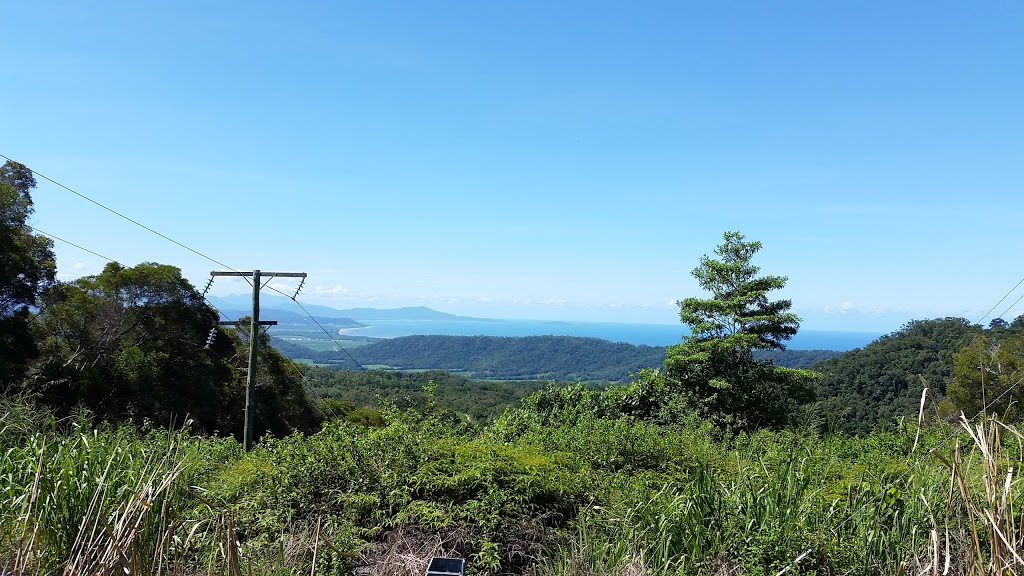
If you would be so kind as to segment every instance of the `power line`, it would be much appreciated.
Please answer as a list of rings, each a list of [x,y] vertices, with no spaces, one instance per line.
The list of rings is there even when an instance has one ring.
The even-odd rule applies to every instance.
[[[337,420],[341,416],[327,403],[325,398],[315,389],[309,381],[307,375],[302,371],[297,362],[285,356],[285,365],[290,367],[297,372],[299,378],[298,383],[308,391],[313,393],[319,400],[321,405]],[[247,332],[240,323],[234,328],[239,332],[246,335],[248,338],[259,337],[266,333],[266,329],[261,331],[255,336]],[[237,355],[233,355],[232,359],[227,359],[210,348],[209,351],[213,353],[226,362],[232,362]],[[227,316],[218,311],[221,316],[226,318]],[[230,325],[230,322],[225,323]],[[240,371],[240,368],[235,369]]]
[[[298,364],[290,359],[288,359],[287,365],[298,373],[300,384],[310,391],[320,400],[320,403],[336,420],[341,416],[327,403],[325,398],[315,389],[309,381],[307,375],[299,368]],[[34,232],[69,245],[98,257],[111,263],[115,263],[115,260],[90,249],[27,224],[24,226]],[[204,294],[203,298],[207,305],[211,308],[218,314],[218,318],[228,319],[229,317],[213,304]],[[232,363],[232,359],[225,358],[211,348],[206,349],[226,363]],[[190,343],[198,347],[199,343]],[[254,337],[250,333],[249,337]]]
[[[232,267],[218,260],[184,244],[144,224],[53,179],[37,171],[32,170],[33,174],[38,176],[113,214],[207,260],[233,271],[237,271]],[[109,262],[115,262],[115,260],[78,244],[26,224],[29,229],[89,253]],[[300,385],[303,384],[317,396],[323,406],[330,410],[335,418],[339,417],[309,382],[306,375],[302,372],[294,362],[289,359],[289,364],[300,373]],[[323,327],[310,314],[310,317],[332,340],[340,348],[365,372],[366,368],[357,362]],[[205,292],[202,296],[207,305],[217,313],[219,318],[229,318],[222,311],[207,298]],[[16,162],[8,156],[0,154],[0,158]],[[294,297],[289,297],[294,302],[306,310]]]
[[[33,174],[38,176],[121,218],[154,234],[209,261],[236,272],[237,270],[210,256],[184,244],[164,234],[129,217],[118,211],[39,172],[32,170]],[[979,324],[986,318],[1011,294],[1024,283],[1024,277],[975,323]],[[1,153],[0,157],[12,162],[18,162]],[[1024,296],[1021,296],[1014,304],[1020,301]],[[294,301],[299,302],[293,297],[288,297]],[[280,293],[286,296],[288,294]]]
[[[920,465],[927,457],[940,448],[960,432],[956,428],[937,445],[916,461],[894,480],[886,486],[886,490],[899,482]],[[1007,394],[1021,384],[1024,380],[1024,375],[995,399],[988,403],[972,418],[968,422],[972,421],[984,413]],[[975,324],[979,324],[987,317],[1019,287],[1024,283],[1024,277],[991,307]],[[874,500],[869,499],[830,531],[829,536],[835,536],[839,529],[851,520]],[[813,546],[803,551],[789,564],[777,573],[776,576],[782,576],[796,565],[813,550]],[[1023,294],[999,316],[1003,316],[1024,298]],[[883,495],[885,490],[880,491]]]
[[[31,225],[25,224],[25,227],[39,234],[59,241],[96,256],[110,263],[116,263],[116,260],[101,254],[95,251],[70,241],[49,233]],[[203,297],[204,302],[218,314],[218,318],[227,318],[229,317],[213,304],[204,294]]]
[[[64,189],[105,210],[209,261],[236,272],[237,270],[203,253],[149,227],[41,173],[33,171],[38,176]],[[295,296],[291,296],[272,286],[267,286],[272,290],[292,300],[362,371],[368,371],[362,364],[358,362],[306,308]],[[959,432],[955,430],[925,455],[916,461],[894,480],[887,485],[886,490],[899,482],[915,469],[932,453],[943,446]],[[985,413],[989,408],[1024,381],[1024,375],[1020,379],[984,407],[970,421]],[[830,531],[830,535],[834,536],[840,528],[851,520],[873,500],[869,499]],[[1024,282],[1024,277],[978,320],[978,325]],[[813,546],[806,549],[775,576],[781,576],[795,566],[813,550]],[[110,261],[113,260],[73,243],[39,231],[44,234]],[[323,401],[323,397],[310,385],[307,386]],[[224,316],[214,305],[207,300],[208,304],[217,311],[219,315]],[[1020,296],[1007,310],[1016,305],[1024,296]],[[0,158],[13,161],[10,157],[0,154]],[[303,374],[303,381],[308,383]]]
[[[267,285],[267,287],[293,301],[331,340],[361,371],[368,372],[369,370],[353,357],[349,351],[339,342],[334,337],[306,308],[306,307],[293,296],[288,295],[275,287]]]
[[[234,270],[229,266],[156,230],[137,221],[112,208],[93,199],[39,172],[32,170],[33,174],[42,178],[61,188],[66,190],[95,205],[170,242],[220,266]],[[12,162],[18,162],[1,153],[0,157]]]
[[[299,378],[298,383],[302,386],[309,392],[310,392],[320,401],[320,405],[329,412],[334,419],[340,419],[340,415],[326,402],[326,398],[318,392],[309,380],[307,374],[302,370],[297,362],[285,356],[286,361],[285,365],[289,367],[296,372]],[[235,329],[244,334],[246,333],[240,325]],[[261,335],[267,332],[260,332]],[[247,337],[252,338],[251,334]]]
[[[340,415],[328,404],[325,397],[319,393],[309,380],[308,375],[302,368],[300,368],[298,363],[290,359],[289,359],[288,363],[298,374],[300,378],[300,384],[302,384],[318,398],[322,406],[328,410],[329,410],[334,419],[340,419]]]
[[[44,231],[36,227],[26,224],[25,227],[44,236],[54,239],[94,255],[111,263],[117,263],[114,259],[110,258],[90,249],[84,247],[80,245]],[[207,305],[217,312],[219,318],[220,317],[227,318],[228,317],[203,295],[203,298]]]
[[[59,237],[27,224],[24,224],[27,228],[42,235],[59,241],[94,255],[110,263],[116,263],[116,260],[73,242]],[[229,317],[225,314],[203,295],[203,299],[207,305],[215,311],[220,319]],[[211,348],[207,347],[206,349],[226,363],[231,363],[232,359],[225,358]],[[199,343],[189,343],[198,347]]]
[[[1002,312],[999,317],[1001,318],[1003,317],[1024,298],[1024,294],[1022,294],[1018,299],[1011,304],[1007,309]]]
[[[1019,287],[1024,283],[1024,278],[1023,278],[1012,288],[981,317],[976,324],[980,324],[990,314],[1008,297]],[[1015,304],[1020,301],[1020,297]],[[1012,308],[1013,304],[1009,307]],[[1006,310],[1002,313],[1005,314]]]
[[[33,174],[38,176],[121,218],[205,259],[234,272],[238,272],[238,270],[208,255],[186,245],[138,221],[127,216],[122,213],[71,188],[43,174],[33,170]],[[316,320],[294,296],[290,296],[271,286],[271,289],[287,297],[298,305],[331,340],[337,346],[363,371],[368,370],[360,363]],[[0,157],[13,162],[17,162],[6,155],[0,153]],[[220,314],[220,312],[204,295],[204,299]],[[101,256],[89,250],[85,251]],[[243,277],[248,283],[249,279]],[[103,257],[109,261],[113,260]]]
[[[25,224],[25,227],[39,234],[59,241],[79,249],[96,256],[109,262],[114,262],[114,260],[87,248],[44,231],[38,228]]]
[[[915,461],[906,470],[885,486],[885,490],[881,490],[878,494],[883,494],[890,488],[900,482],[921,464],[929,456],[937,450],[941,448],[960,432],[954,427],[953,431],[923,456]],[[967,422],[972,422],[979,416],[986,413],[989,409],[1024,381],[1024,375],[1005,390],[996,398],[988,403]],[[874,502],[877,496],[866,501],[829,532],[829,537],[834,536],[838,533],[839,529],[850,521],[866,507]],[[1024,283],[1024,277],[991,307],[975,324],[979,324],[987,317],[1019,287]],[[795,566],[813,550],[813,545],[804,550],[792,561],[775,575],[782,576]],[[999,316],[1004,315],[1024,298],[1023,294]]]

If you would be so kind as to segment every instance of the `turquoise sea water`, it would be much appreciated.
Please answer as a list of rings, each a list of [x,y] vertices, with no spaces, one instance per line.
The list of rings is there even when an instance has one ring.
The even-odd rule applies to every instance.
[[[584,322],[552,322],[525,320],[426,320],[422,321],[396,320],[374,320],[365,322],[371,325],[365,328],[341,330],[340,334],[389,338],[414,335],[509,336],[557,335],[592,337],[640,345],[665,346],[680,342],[685,330],[681,325]],[[820,349],[844,351],[863,346],[881,335],[873,333],[801,330],[787,347],[801,350]]]

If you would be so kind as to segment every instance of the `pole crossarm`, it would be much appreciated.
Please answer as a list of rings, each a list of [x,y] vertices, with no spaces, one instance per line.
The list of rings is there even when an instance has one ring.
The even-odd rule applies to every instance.
[[[280,277],[303,278],[307,278],[307,273],[279,272],[271,272],[259,271],[259,276],[264,277]],[[223,276],[246,277],[250,277],[254,275],[254,272],[222,271],[211,271],[210,274],[213,277]]]
[[[225,326],[240,326],[244,324],[239,321],[218,321],[216,325]],[[264,326],[276,326],[278,323],[278,321],[259,321],[257,325]]]

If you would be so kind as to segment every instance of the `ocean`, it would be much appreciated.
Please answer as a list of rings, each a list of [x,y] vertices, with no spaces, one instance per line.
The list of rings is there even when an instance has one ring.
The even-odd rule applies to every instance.
[[[549,335],[590,337],[639,345],[665,346],[680,342],[685,330],[682,325],[518,320],[373,320],[364,328],[338,330],[343,335],[378,337],[388,338],[415,335],[500,336],[526,336]],[[843,351],[864,346],[882,334],[873,333],[802,330],[788,343],[787,348],[797,350],[811,350],[815,349]]]

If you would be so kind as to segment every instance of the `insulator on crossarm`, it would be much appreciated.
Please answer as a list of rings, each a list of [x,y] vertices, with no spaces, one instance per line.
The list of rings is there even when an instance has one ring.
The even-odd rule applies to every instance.
[[[217,328],[215,327],[210,330],[206,343],[205,349],[209,349],[212,345],[215,340],[217,332]]]
[[[304,285],[306,278],[302,277],[298,286],[294,294],[290,299],[295,300],[301,291]]]
[[[212,286],[212,285],[214,281],[214,277],[211,276],[207,284],[202,292],[202,296],[205,298],[206,295]]]

